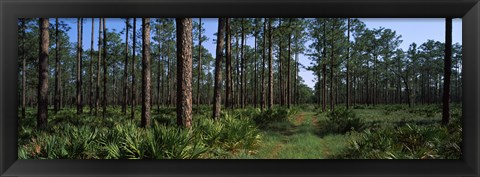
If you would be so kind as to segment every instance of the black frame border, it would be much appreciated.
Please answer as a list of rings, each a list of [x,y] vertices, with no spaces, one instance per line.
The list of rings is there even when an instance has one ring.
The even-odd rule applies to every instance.
[[[0,176],[479,176],[480,167],[479,162],[480,137],[479,133],[480,97],[479,92],[480,60],[480,0],[316,0],[183,0],[97,0],[0,0],[0,147]],[[463,158],[459,160],[398,160],[394,161],[388,160],[140,160],[136,161],[126,160],[17,160],[17,108],[18,103],[17,82],[18,77],[17,44],[17,26],[17,19],[26,17],[131,17],[141,17],[365,17],[443,18],[447,17],[462,18],[463,71],[463,116],[463,140],[462,144]]]

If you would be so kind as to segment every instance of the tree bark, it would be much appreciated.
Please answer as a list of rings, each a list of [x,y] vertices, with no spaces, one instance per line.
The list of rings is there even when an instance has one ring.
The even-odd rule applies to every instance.
[[[127,90],[128,80],[128,42],[129,24],[129,18],[126,18],[126,26],[125,45],[125,56],[123,81],[123,85],[122,104],[122,112],[125,116],[126,115],[127,103],[127,96],[128,88]]]
[[[449,123],[450,117],[450,82],[451,73],[452,57],[452,18],[446,18],[446,33],[445,51],[444,72],[444,88],[443,101],[442,122],[443,125],[447,125]]]
[[[82,46],[83,32],[83,18],[78,18],[77,24],[78,36],[77,50],[77,54],[76,83],[76,87],[77,87],[76,91],[77,109],[77,114],[82,114],[83,112],[83,106],[82,87],[82,54],[83,50]]]
[[[346,109],[349,109],[350,103],[350,79],[349,72],[350,54],[350,18],[348,18],[347,21],[347,52],[346,69],[346,93],[347,97],[346,104]]]
[[[40,18],[39,21],[40,36],[39,45],[39,72],[38,95],[38,99],[37,122],[37,128],[41,130],[46,130],[48,123],[48,76],[49,78],[48,69],[49,45],[49,18]]]
[[[333,73],[334,67],[334,44],[335,38],[334,40],[335,34],[334,35],[335,23],[335,19],[333,19],[332,31],[332,35],[331,46],[332,47],[331,52],[330,72],[330,108],[332,112],[334,109],[334,104],[333,91],[334,77]]]
[[[231,48],[231,37],[230,22],[230,18],[226,18],[226,64],[226,81],[225,106],[226,108],[230,108],[230,106],[233,110],[231,99],[232,85],[232,74],[231,57],[232,53]]]
[[[268,92],[268,108],[271,109],[273,105],[273,72],[272,59],[273,55],[272,46],[272,28],[270,19],[268,19],[269,39],[269,75]]]
[[[221,108],[221,90],[222,74],[221,69],[223,54],[224,35],[225,25],[225,19],[223,18],[219,18],[218,26],[217,39],[216,54],[215,67],[215,71],[214,92],[214,97],[213,114],[213,118],[214,120],[218,120],[220,116]]]
[[[262,112],[263,110],[266,106],[266,90],[265,85],[266,87],[265,80],[265,62],[267,57],[266,56],[267,41],[266,39],[267,35],[266,34],[267,22],[267,18],[264,18],[263,33],[263,44],[262,55],[263,53],[262,60],[262,67],[261,86],[261,108]]]
[[[107,45],[107,41],[106,20],[107,19],[103,18],[103,52],[103,73],[104,77],[103,78],[103,108],[102,117],[105,118],[107,110],[106,105],[107,107],[107,61],[106,57],[107,51],[106,49]]]
[[[96,91],[95,110],[95,116],[98,115],[98,109],[100,106],[100,80],[101,78],[100,73],[101,61],[102,61],[101,57],[102,51],[101,47],[102,43],[102,21],[99,17],[99,30],[98,35],[99,33],[98,40],[98,51],[97,70],[97,76]]]
[[[59,60],[59,51],[60,46],[59,39],[59,22],[57,17],[55,20],[56,21],[55,28],[55,41],[56,45],[55,50],[55,74],[54,102],[54,110],[55,114],[59,111],[60,93],[59,87],[60,83],[59,76],[60,65]],[[23,108],[22,110],[22,118],[25,115],[23,111],[25,110]],[[24,27],[23,24],[24,25],[22,21],[22,28]],[[23,48],[23,52],[25,52],[25,48]],[[21,45],[24,47],[24,44]]]
[[[92,20],[91,39],[90,57],[90,65],[89,74],[90,78],[89,83],[89,106],[90,108],[89,113],[92,114],[93,112],[94,107],[93,102],[93,71],[94,55],[93,51],[94,41],[94,18],[90,19]]]
[[[136,18],[133,18],[133,28],[132,30],[133,34],[132,59],[132,68],[131,70],[132,74],[132,78],[131,95],[132,95],[131,102],[131,119],[134,119],[135,117],[136,98],[136,90],[137,92],[136,85],[135,71],[136,61],[135,59],[136,57]]]
[[[177,36],[177,104],[177,125],[182,126],[187,128],[191,127],[192,117],[192,64],[192,18],[176,18]]]
[[[150,102],[151,98],[151,74],[150,69],[151,71],[150,60],[150,18],[142,18],[142,74],[142,102],[141,123],[141,127],[149,127],[150,125],[150,110],[151,106]]]

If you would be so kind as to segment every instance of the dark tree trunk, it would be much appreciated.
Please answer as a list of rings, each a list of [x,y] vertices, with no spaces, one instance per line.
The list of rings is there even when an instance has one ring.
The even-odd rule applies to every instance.
[[[268,91],[268,108],[271,109],[273,105],[273,71],[272,60],[273,55],[272,46],[272,29],[271,22],[270,18],[268,22],[269,36],[269,72]]]
[[[264,18],[263,33],[263,44],[262,55],[263,53],[262,60],[262,67],[261,86],[261,110],[263,110],[266,106],[266,90],[265,85],[266,87],[265,80],[265,62],[267,59],[266,54],[267,42],[266,37],[267,37],[266,33],[267,27],[267,18]]]
[[[122,104],[122,112],[125,116],[126,115],[127,103],[128,81],[128,43],[129,25],[129,18],[126,18],[126,27],[125,46],[125,56],[123,81],[123,85]]]
[[[232,88],[232,76],[231,57],[232,53],[231,48],[231,39],[230,22],[230,18],[226,18],[226,64],[226,81],[225,106],[226,108],[230,108],[230,106],[232,106],[231,98]],[[231,107],[232,109],[234,108],[232,107]]]
[[[22,44],[21,42],[22,50],[22,102],[22,106],[21,110],[22,118],[25,119],[26,113],[26,49],[25,45],[26,41],[26,26],[25,22],[26,20],[25,18],[21,18],[21,22],[22,38]],[[58,71],[59,70],[56,70],[56,76]],[[57,46],[57,53],[58,51],[58,44]],[[58,32],[58,28],[57,26],[57,30]],[[56,78],[58,78],[57,75]],[[58,39],[58,34],[57,37]]]
[[[103,58],[102,56],[103,62],[103,98],[102,102],[103,104],[103,108],[102,117],[105,118],[107,111],[107,107],[106,109],[107,103],[107,60],[106,56],[107,52],[106,48],[107,46],[107,37],[106,24],[106,20],[107,19],[103,18],[103,52]]]
[[[221,69],[223,54],[224,35],[225,25],[225,20],[224,18],[220,18],[218,23],[217,42],[216,52],[215,69],[214,93],[213,115],[213,120],[218,120],[220,116],[221,108],[221,84],[222,76]]]
[[[77,110],[77,114],[81,114],[83,113],[82,84],[82,55],[83,49],[82,49],[83,29],[83,18],[78,18],[77,25],[78,34],[77,53],[77,65],[76,72],[76,88],[77,86],[76,92]]]
[[[39,45],[39,71],[38,94],[38,99],[37,122],[37,128],[41,130],[47,130],[48,120],[48,76],[49,78],[48,69],[49,47],[49,18],[40,18],[39,21],[40,36]]]
[[[92,23],[91,36],[91,40],[90,57],[90,65],[89,74],[90,78],[89,85],[89,106],[90,108],[89,113],[92,114],[93,112],[94,107],[93,100],[93,71],[94,55],[93,51],[94,41],[94,18],[92,18]]]
[[[161,98],[161,94],[163,99],[163,84],[161,87],[161,83],[163,80],[163,69],[162,56],[161,52],[162,52],[160,36],[160,30],[157,29],[157,36],[159,40],[158,43],[158,52],[159,52],[158,56],[159,58],[157,68],[157,93],[156,98],[157,106],[157,110],[160,110],[160,104],[162,103]],[[161,89],[162,87],[162,91]]]
[[[287,66],[287,98],[286,100],[288,108],[292,107],[291,106],[291,31],[288,36],[288,49]],[[289,19],[289,28],[291,25],[291,19]]]
[[[187,128],[191,127],[192,117],[192,64],[192,18],[176,18],[177,40],[177,104],[177,125],[182,126]]]
[[[132,70],[131,68],[132,76],[131,95],[132,95],[131,102],[131,119],[134,119],[135,117],[136,98],[136,90],[137,92],[136,85],[135,71],[136,61],[135,62],[136,54],[136,18],[133,18],[133,28],[132,30],[133,34],[132,59]]]
[[[450,101],[450,79],[451,75],[452,53],[452,18],[446,18],[446,34],[445,51],[444,72],[444,87],[443,102],[442,123],[443,125],[447,125],[449,123],[450,115],[450,109],[449,105]]]
[[[142,74],[142,102],[141,123],[141,127],[149,127],[150,125],[150,111],[151,105],[150,101],[151,99],[151,74],[150,69],[151,71],[150,60],[150,18],[142,18]]]
[[[322,54],[323,58],[322,71],[322,111],[325,112],[326,110],[326,89],[327,91],[326,82],[326,61],[327,57],[326,48],[326,39],[327,41],[326,34],[326,20],[324,20],[323,29],[323,49]]]
[[[347,21],[347,52],[346,69],[346,93],[347,97],[346,104],[346,109],[349,109],[350,103],[350,80],[349,71],[350,53],[350,18],[348,18]]]
[[[333,74],[334,66],[334,44],[335,38],[334,40],[335,34],[334,35],[335,23],[335,19],[333,19],[332,31],[332,35],[331,48],[332,46],[331,53],[330,71],[330,108],[332,112],[334,109],[334,105],[333,90],[334,78]]]
[[[201,51],[202,46],[201,41],[201,35],[202,25],[201,18],[199,18],[199,42],[198,47],[199,45],[198,56],[198,68],[197,85],[197,109],[199,109],[200,103],[200,98],[201,96],[200,91],[200,87],[202,71],[202,65],[201,58],[202,60],[201,54],[202,56]]]
[[[60,98],[59,85],[60,83],[59,76],[60,78],[59,73],[60,68],[59,63],[59,45],[60,47],[59,38],[59,29],[58,31],[59,23],[58,18],[56,18],[55,21],[56,21],[55,28],[55,40],[56,44],[55,53],[55,77],[54,103],[54,109],[55,115],[59,110],[59,96]],[[22,109],[22,118],[25,115]],[[24,23],[23,21],[22,24],[22,29],[23,27]],[[25,52],[25,50],[23,47],[23,52]],[[23,46],[24,48],[24,44],[22,44]]]
[[[258,83],[257,72],[258,68],[257,51],[257,37],[258,33],[259,32],[255,31],[254,38],[254,61],[254,86],[253,97],[254,107],[257,107],[258,102],[257,97],[258,87]]]
[[[101,50],[102,42],[102,21],[99,17],[99,30],[98,35],[99,33],[98,40],[98,51],[97,70],[97,74],[96,91],[95,110],[95,116],[99,115],[98,114],[98,109],[100,106],[100,80],[101,78],[100,73],[101,61],[102,48]]]
[[[244,87],[246,83],[245,78],[245,65],[244,46],[245,37],[244,26],[244,18],[242,18],[241,23],[241,49],[240,53],[241,59],[241,69],[240,74],[241,78],[240,93],[241,104],[241,108],[244,108],[245,106],[245,93]]]

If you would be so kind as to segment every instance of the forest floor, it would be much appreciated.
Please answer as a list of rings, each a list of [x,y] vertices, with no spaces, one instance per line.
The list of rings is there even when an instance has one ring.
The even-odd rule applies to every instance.
[[[67,108],[50,117],[48,131],[36,131],[36,111],[33,107],[26,110],[26,118],[19,120],[18,142],[20,159],[165,159],[188,159],[192,158],[221,159],[394,159],[421,159],[425,158],[440,159],[458,159],[461,155],[461,105],[453,105],[451,111],[452,118],[450,126],[441,126],[441,105],[419,105],[411,108],[406,105],[383,105],[371,106],[359,105],[347,110],[338,105],[335,111],[322,112],[314,105],[304,105],[290,108],[277,108],[265,111],[255,108],[227,110],[219,121],[211,121],[211,108],[206,106],[197,111],[194,116],[195,126],[191,129],[178,129],[176,125],[175,107],[166,107],[152,112],[152,127],[148,129],[139,128],[140,110],[136,111],[135,120],[123,114],[118,107],[109,107],[107,117],[103,118],[86,113],[78,116],[73,108]]]
[[[330,156],[340,152],[347,147],[349,137],[348,135],[334,134],[327,134],[319,132],[320,127],[325,125],[319,125],[319,120],[326,119],[325,114],[318,114],[314,112],[300,112],[290,118],[288,122],[280,123],[274,127],[263,132],[262,144],[257,153],[251,156],[242,156],[238,158],[274,159],[325,159],[330,157]]]

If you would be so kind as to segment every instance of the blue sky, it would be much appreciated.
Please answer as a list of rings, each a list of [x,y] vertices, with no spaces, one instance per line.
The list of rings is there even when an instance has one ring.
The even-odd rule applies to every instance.
[[[402,49],[406,50],[410,44],[414,42],[420,44],[430,39],[442,42],[444,42],[445,36],[445,20],[442,18],[361,18],[360,20],[364,22],[369,29],[383,27],[396,31],[403,41],[400,46]],[[204,47],[208,49],[210,53],[215,54],[215,43],[212,41],[217,37],[213,35],[215,34],[218,28],[217,19],[211,18],[202,19],[205,30],[205,34],[209,39],[209,41],[203,43]],[[91,18],[84,19],[83,44],[83,48],[90,48],[91,32]],[[453,19],[453,43],[461,43],[462,31],[462,19]],[[71,42],[77,42],[77,18],[72,18],[70,19],[60,19],[69,25],[71,29],[68,34],[69,34]],[[107,29],[116,29],[117,32],[122,30],[125,26],[124,20],[118,18],[114,19],[107,19]],[[312,88],[316,82],[313,73],[301,68],[300,75],[308,86]],[[299,55],[299,62],[306,66],[310,66],[310,61],[305,55]],[[98,19],[95,19],[94,36],[95,40],[98,39]],[[141,19],[137,19],[137,30],[141,30]],[[247,42],[247,45],[253,45],[253,37],[250,37]],[[55,24],[55,19],[51,19],[51,24]],[[198,21],[198,19],[194,17],[193,21]],[[97,48],[95,45],[94,47],[95,51]]]

